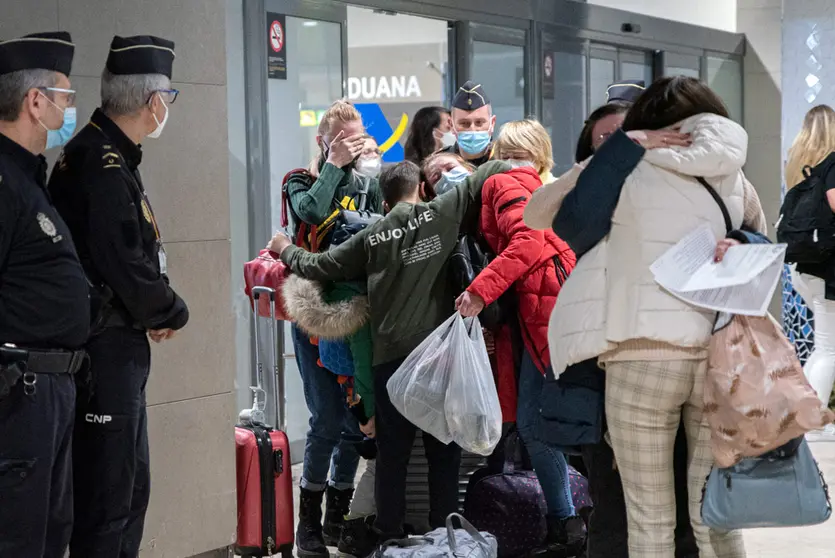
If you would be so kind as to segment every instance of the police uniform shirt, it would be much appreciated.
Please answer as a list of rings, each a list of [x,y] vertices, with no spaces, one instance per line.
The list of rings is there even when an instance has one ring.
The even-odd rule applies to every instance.
[[[161,237],[155,216],[144,190],[138,168],[142,158],[141,148],[133,142],[100,110],[96,110],[91,120],[65,148],[50,178],[49,189],[57,207],[73,233],[82,263],[94,285],[105,284],[114,291],[114,309],[131,325],[143,329],[182,328],[188,320],[188,310],[185,303],[169,286]]]
[[[43,156],[36,155],[0,133],[0,342],[17,344],[22,347],[76,350],[87,341],[90,318],[88,284],[74,247],[70,231],[50,201],[46,188],[47,164]]]

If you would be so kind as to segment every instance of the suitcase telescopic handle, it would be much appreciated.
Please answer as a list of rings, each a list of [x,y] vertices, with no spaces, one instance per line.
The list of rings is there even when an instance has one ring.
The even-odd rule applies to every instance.
[[[267,295],[269,299],[269,331],[274,374],[277,417],[277,428],[282,431],[286,431],[286,407],[285,400],[286,396],[284,376],[280,373],[282,369],[280,361],[278,338],[276,290],[268,287],[259,286],[252,289],[254,301],[254,318],[256,361],[256,389],[264,398],[264,405],[259,407],[263,414],[266,400],[266,393],[263,388],[263,363],[261,359],[260,345],[258,329],[258,303],[261,295]]]

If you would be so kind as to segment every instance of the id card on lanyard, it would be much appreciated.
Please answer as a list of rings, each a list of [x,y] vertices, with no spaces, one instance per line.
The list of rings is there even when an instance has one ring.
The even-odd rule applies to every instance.
[[[155,234],[158,251],[158,261],[161,275],[167,275],[167,258],[164,247],[156,220],[152,210],[151,210],[146,193],[142,190],[142,208],[145,219],[153,226]]]

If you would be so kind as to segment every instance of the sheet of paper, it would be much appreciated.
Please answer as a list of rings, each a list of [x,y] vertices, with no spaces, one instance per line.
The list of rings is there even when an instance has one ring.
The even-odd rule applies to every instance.
[[[693,305],[721,312],[760,316],[765,315],[781,274],[786,246],[772,244],[735,246],[728,250],[722,263],[716,265],[713,261],[717,240],[707,224],[694,231],[660,257],[651,267],[656,282],[675,296]]]

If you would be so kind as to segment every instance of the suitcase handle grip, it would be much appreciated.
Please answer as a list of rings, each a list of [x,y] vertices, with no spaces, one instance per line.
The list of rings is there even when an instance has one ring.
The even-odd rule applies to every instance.
[[[279,340],[277,318],[277,302],[276,291],[272,288],[261,286],[252,287],[253,306],[253,332],[255,337],[256,369],[256,385],[254,390],[264,393],[263,386],[263,364],[261,357],[260,339],[258,324],[259,312],[258,304],[262,293],[269,296],[269,327],[271,351],[273,362],[276,401],[277,421],[276,427],[280,430],[286,432],[286,389],[280,360],[284,356],[279,354]],[[257,394],[253,407],[253,411],[258,407],[262,416],[265,409],[265,399],[263,404],[258,404]]]

